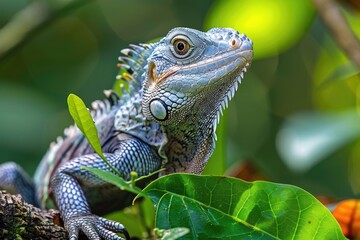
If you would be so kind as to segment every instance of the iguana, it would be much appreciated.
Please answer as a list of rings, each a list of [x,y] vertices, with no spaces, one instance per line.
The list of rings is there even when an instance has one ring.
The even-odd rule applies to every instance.
[[[251,63],[253,57],[252,40],[230,28],[215,28],[205,32],[187,28],[174,28],[158,43],[133,45],[123,50],[120,59],[120,66],[129,81],[129,91],[124,91],[120,99],[113,91],[106,91],[106,99],[93,102],[91,112],[96,125],[104,154],[112,166],[116,168],[128,180],[132,171],[137,172],[139,176],[147,175],[163,167],[165,171],[160,174],[183,172],[200,174],[212,153],[215,145],[216,136],[215,131],[223,110],[234,95],[244,74]],[[74,126],[65,130],[64,137],[51,144],[50,148],[42,160],[35,174],[34,184],[20,167],[14,163],[6,163],[0,166],[0,187],[9,191],[21,193],[27,202],[44,207],[49,197],[53,199],[59,210],[70,239],[78,239],[79,232],[83,232],[91,240],[103,238],[108,240],[123,239],[115,233],[123,233],[125,237],[129,238],[127,231],[122,224],[98,216],[115,210],[124,203],[128,194],[105,182],[80,167],[87,166],[113,172],[93,150],[79,130]]]

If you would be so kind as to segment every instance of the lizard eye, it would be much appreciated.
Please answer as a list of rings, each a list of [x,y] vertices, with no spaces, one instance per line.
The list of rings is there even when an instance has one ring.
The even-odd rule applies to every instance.
[[[190,47],[189,43],[182,39],[178,39],[176,40],[175,40],[173,44],[174,48],[174,50],[175,50],[177,54],[182,55],[184,55],[189,51]]]
[[[180,58],[184,58],[188,56],[190,54],[193,47],[190,41],[186,37],[181,35],[182,36],[177,36],[173,38],[172,43],[173,49],[173,53],[176,57]]]

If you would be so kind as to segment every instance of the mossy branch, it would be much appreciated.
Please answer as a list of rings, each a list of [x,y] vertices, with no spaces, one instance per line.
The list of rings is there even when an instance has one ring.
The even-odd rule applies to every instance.
[[[68,239],[66,230],[63,227],[59,212],[53,209],[47,210],[42,210],[33,206],[25,202],[20,195],[12,195],[4,191],[0,191],[0,239],[51,239],[58,239],[62,240]]]

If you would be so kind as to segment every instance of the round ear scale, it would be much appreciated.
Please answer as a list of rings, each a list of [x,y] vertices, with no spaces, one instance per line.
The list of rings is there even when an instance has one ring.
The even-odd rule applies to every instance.
[[[161,100],[159,99],[155,99],[151,101],[149,107],[150,105],[150,111],[152,115],[156,120],[163,121],[167,119],[168,115],[168,114],[165,103]]]

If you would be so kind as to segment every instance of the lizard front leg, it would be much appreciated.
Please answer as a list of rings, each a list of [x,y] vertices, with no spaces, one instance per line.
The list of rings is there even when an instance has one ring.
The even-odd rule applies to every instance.
[[[56,173],[52,180],[52,186],[56,202],[58,206],[71,240],[76,240],[80,230],[91,240],[99,239],[118,240],[122,238],[113,232],[122,232],[129,240],[129,235],[122,224],[102,218],[91,213],[89,204],[82,189],[82,185],[90,186],[95,189],[104,186],[105,182],[84,169],[80,166],[86,166],[113,172],[97,154],[88,154],[73,159],[59,169]],[[130,176],[130,172],[134,171],[140,175],[146,175],[160,168],[161,161],[156,151],[142,141],[135,138],[130,138],[120,142],[114,153],[106,153],[104,154],[111,165],[115,167],[127,180]],[[101,197],[112,197],[110,196],[98,196]]]

